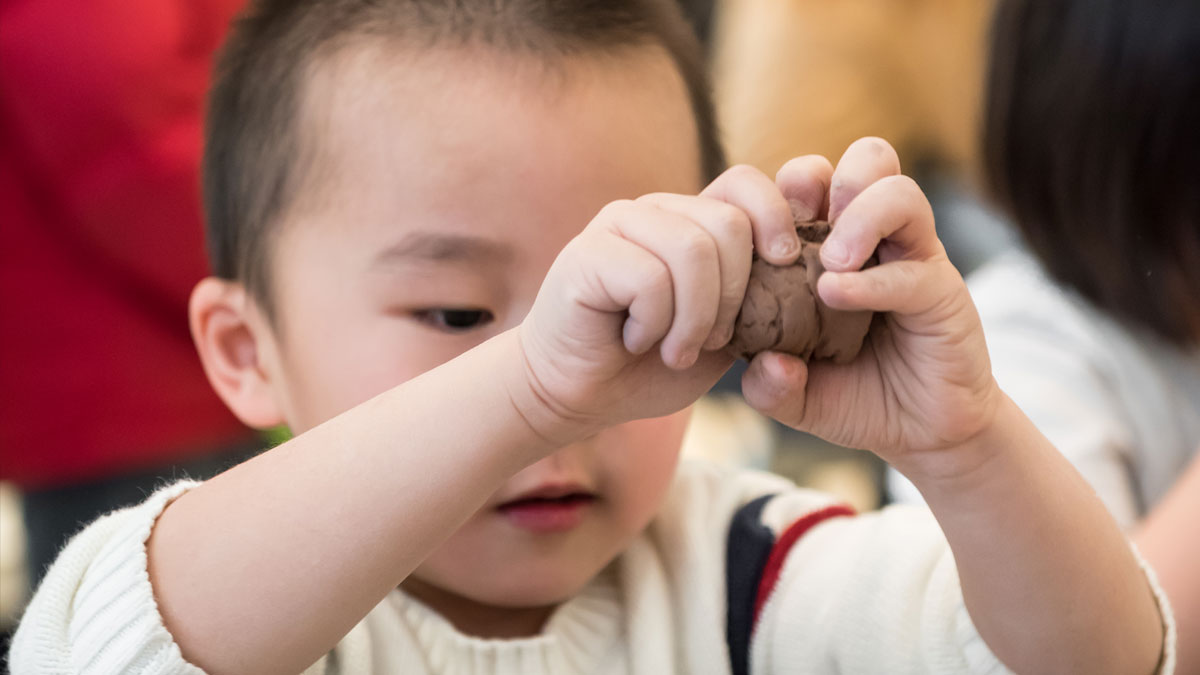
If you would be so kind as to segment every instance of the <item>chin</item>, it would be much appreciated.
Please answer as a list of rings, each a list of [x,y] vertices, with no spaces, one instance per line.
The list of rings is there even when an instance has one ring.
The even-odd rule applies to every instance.
[[[576,595],[598,574],[599,570],[558,570],[525,570],[473,580],[455,591],[478,602],[500,607],[514,608],[535,607],[561,604]]]
[[[423,582],[477,603],[506,608],[527,608],[560,604],[578,594],[612,559],[607,556],[583,556],[574,560],[555,556],[521,556],[517,559],[501,560],[492,559],[490,564],[479,564],[478,558],[463,564],[462,559],[446,566],[446,560],[430,561],[418,569],[417,576]]]

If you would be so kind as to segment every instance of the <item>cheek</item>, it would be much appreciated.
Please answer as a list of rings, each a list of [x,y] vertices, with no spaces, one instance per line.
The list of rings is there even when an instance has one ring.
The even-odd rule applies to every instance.
[[[419,327],[399,325],[396,320],[383,317],[369,323],[346,321],[337,326],[311,332],[288,342],[282,363],[285,383],[283,391],[287,398],[286,413],[289,426],[297,433],[317,425],[425,372],[466,350],[450,340],[440,341],[421,334]]]
[[[640,530],[653,518],[671,484],[679,458],[680,448],[690,411],[683,411],[670,416],[627,423],[609,431],[619,435],[601,459],[604,464],[606,490],[620,506],[622,526],[634,531]]]

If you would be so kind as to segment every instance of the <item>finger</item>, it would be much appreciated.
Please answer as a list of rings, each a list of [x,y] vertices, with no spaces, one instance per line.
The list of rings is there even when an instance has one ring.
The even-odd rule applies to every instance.
[[[750,217],[754,248],[760,256],[772,264],[785,265],[793,263],[799,255],[800,244],[789,205],[774,182],[760,171],[746,165],[738,165],[727,170],[702,191],[700,196],[719,200],[730,204],[740,209]]]
[[[901,170],[899,159],[894,149],[885,140],[875,137],[867,137],[858,140],[850,145],[839,161],[831,179],[828,214],[830,222],[837,223],[841,214],[854,198],[867,187],[883,177],[899,174]]]
[[[802,428],[806,401],[806,387],[809,369],[803,360],[792,355],[768,351],[756,355],[742,377],[742,392],[747,403],[757,410],[790,426]]]
[[[828,159],[819,155],[808,155],[790,160],[776,173],[776,184],[789,204],[795,218],[803,222],[828,218],[828,196],[834,169]]]
[[[733,205],[713,199],[661,193],[643,196],[638,200],[685,216],[708,232],[717,244],[720,296],[714,327],[702,346],[707,350],[719,349],[729,342],[733,333],[735,321],[743,301],[752,263],[752,229],[749,216]]]
[[[961,287],[961,278],[949,262],[898,261],[855,272],[825,272],[818,281],[817,290],[822,300],[831,308],[850,311],[866,310],[911,315],[921,314],[945,304],[950,296],[946,290]]]
[[[622,341],[628,351],[634,354],[643,354],[665,337],[672,323],[674,311],[674,298],[672,277],[665,263],[646,249],[624,238],[607,232],[580,241],[579,245],[586,247],[591,254],[588,259],[604,262],[584,271],[587,275],[584,287],[597,289],[599,293],[583,297],[583,303],[591,309],[604,312],[629,312],[622,329]]]
[[[823,244],[821,250],[821,261],[829,271],[847,271],[860,269],[864,263],[879,248],[881,262],[899,259],[929,259],[943,254],[944,250],[936,234],[932,209],[925,195],[911,178],[901,175],[883,177],[866,188],[845,210]]]
[[[659,209],[651,205],[632,202],[619,202],[604,208],[608,219],[617,234],[649,251],[665,263],[671,275],[675,309],[670,330],[662,341],[661,350],[664,363],[672,368],[683,369],[694,364],[715,323],[720,297],[719,260],[716,242],[706,230],[680,214]]]

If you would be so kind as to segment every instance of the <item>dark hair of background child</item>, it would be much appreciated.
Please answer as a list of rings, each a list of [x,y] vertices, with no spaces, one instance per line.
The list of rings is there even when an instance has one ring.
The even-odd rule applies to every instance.
[[[1178,345],[1194,344],[1200,337],[1200,2],[1192,0],[1000,0],[994,20],[990,71],[985,103],[984,154],[989,185],[1002,206],[1009,211],[1032,249],[1052,275],[1105,311],[1151,329]]]
[[[686,85],[697,123],[704,178],[714,178],[724,167],[702,50],[691,26],[671,0],[352,0],[264,0],[252,2],[235,23],[218,61],[207,112],[203,180],[207,243],[214,275],[243,282],[256,300],[271,314],[269,241],[275,224],[305,181],[306,149],[298,121],[303,89],[314,62],[360,40],[382,39],[423,48],[478,45],[554,61],[581,54],[614,53],[626,48],[659,45],[671,56]]]

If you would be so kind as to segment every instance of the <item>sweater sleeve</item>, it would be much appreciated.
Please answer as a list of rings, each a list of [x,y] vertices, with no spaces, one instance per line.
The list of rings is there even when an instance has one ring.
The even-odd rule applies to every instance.
[[[941,530],[927,508],[897,506],[857,517],[829,519],[810,529],[791,550],[772,592],[763,605],[751,647],[752,672],[758,675],[800,672],[885,672],[897,674],[992,674],[1009,672],[979,636],[965,607],[955,563]],[[1163,616],[1165,640],[1160,675],[1173,673],[1175,629],[1169,606],[1151,571],[1142,564]]]
[[[168,503],[198,483],[183,481],[157,491],[145,503],[106,515],[83,530],[68,543],[48,572],[26,610],[12,642],[9,660],[13,675],[32,675],[68,673],[135,673],[149,675],[199,675],[203,671],[187,662],[163,622],[150,584],[145,545],[155,521]]]

